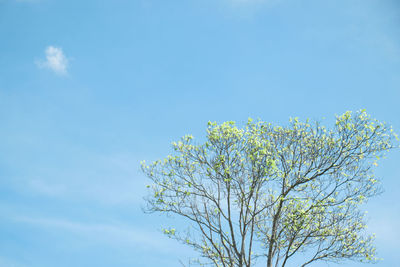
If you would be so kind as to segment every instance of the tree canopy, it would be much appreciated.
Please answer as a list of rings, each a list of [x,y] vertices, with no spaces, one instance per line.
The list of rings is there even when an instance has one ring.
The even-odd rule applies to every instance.
[[[375,260],[375,250],[372,236],[365,231],[365,219],[360,205],[380,192],[379,179],[374,176],[373,169],[388,150],[394,147],[396,135],[388,125],[372,118],[363,110],[356,112],[347,112],[337,117],[333,127],[328,128],[315,121],[300,121],[294,117],[287,126],[277,126],[261,121],[254,122],[250,119],[244,127],[239,127],[232,121],[219,124],[209,121],[205,143],[197,144],[191,135],[184,136],[179,142],[173,143],[174,154],[150,164],[142,163],[142,169],[152,182],[149,186],[150,193],[146,200],[146,211],[178,215],[187,220],[189,226],[184,229],[166,228],[163,233],[190,246],[200,253],[197,263],[215,266],[253,266],[256,261],[264,261],[267,267],[286,266],[296,253],[304,255],[303,267],[319,260],[339,262],[345,259],[370,262]]]

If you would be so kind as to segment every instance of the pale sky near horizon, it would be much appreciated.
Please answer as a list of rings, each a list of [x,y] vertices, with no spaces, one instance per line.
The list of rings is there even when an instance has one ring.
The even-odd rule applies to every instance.
[[[289,117],[312,118],[331,125],[335,115],[350,110],[366,109],[372,117],[385,121],[400,134],[400,2],[396,0],[174,0],[90,0],[86,1],[26,0],[0,0],[0,267],[73,267],[179,266],[179,259],[187,260],[191,250],[163,236],[161,227],[175,223],[173,219],[141,212],[147,181],[140,169],[140,160],[150,161],[162,158],[171,152],[171,143],[187,133],[204,139],[207,122],[232,120],[242,124],[250,117],[278,124],[286,124]],[[389,153],[375,170],[386,192],[367,203],[369,231],[376,233],[377,256],[383,258],[376,267],[396,266],[400,260],[400,204],[398,200],[400,184],[400,150]],[[345,262],[341,265],[320,263],[310,266],[369,266],[351,262]]]

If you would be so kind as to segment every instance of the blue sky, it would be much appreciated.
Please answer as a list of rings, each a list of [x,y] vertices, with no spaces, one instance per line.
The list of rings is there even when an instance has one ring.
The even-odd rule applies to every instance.
[[[232,120],[242,122],[251,117],[283,125],[291,117],[322,119],[329,125],[337,113],[365,108],[373,117],[387,122],[400,132],[400,2],[385,0],[303,0],[174,0],[170,1],[152,0],[112,1],[0,0],[0,267],[107,266],[179,266],[178,259],[186,260],[192,254],[190,250],[163,236],[159,229],[175,221],[158,215],[145,215],[141,210],[147,182],[139,167],[140,159],[149,161],[165,157],[171,150],[170,143],[186,134],[192,134],[200,139],[204,137],[207,122]],[[399,263],[400,207],[398,199],[400,184],[399,150],[388,153],[388,158],[380,163],[376,173],[381,179],[386,193],[368,202],[369,230],[377,235],[378,256],[384,258],[377,266],[395,266]],[[348,262],[342,266],[360,266],[356,263]]]

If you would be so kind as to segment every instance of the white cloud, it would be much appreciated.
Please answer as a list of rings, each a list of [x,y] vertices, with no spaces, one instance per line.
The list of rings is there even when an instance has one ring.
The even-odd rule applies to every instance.
[[[78,236],[85,237],[95,242],[100,242],[113,245],[114,246],[127,245],[136,246],[140,245],[143,249],[162,251],[166,253],[171,253],[171,241],[158,232],[156,232],[124,225],[119,223],[91,223],[72,221],[67,219],[47,218],[17,217],[13,221],[34,225],[46,229],[58,229],[74,234]]]
[[[400,222],[400,217],[394,214],[392,214],[393,210],[391,210],[386,212],[378,217],[372,218],[370,223],[368,223],[368,228],[369,232],[375,234],[378,241],[384,244],[389,248],[397,248],[398,242],[400,238],[400,231],[398,226]]]
[[[29,181],[29,185],[32,189],[34,191],[38,193],[50,196],[56,196],[60,195],[64,193],[66,189],[64,185],[58,184],[52,184],[40,179],[34,179]]]
[[[264,2],[264,0],[231,0],[231,2],[236,3],[253,3],[260,2]]]
[[[251,5],[257,4],[261,4],[274,5],[281,1],[282,0],[225,0],[236,6]]]
[[[58,166],[48,166],[32,171],[29,175],[13,179],[16,190],[20,190],[28,194],[40,195],[54,198],[65,199],[80,199],[81,201],[94,202],[109,205],[139,205],[143,203],[143,196],[147,195],[146,185],[148,182],[139,171],[138,163],[139,159],[129,154],[118,153],[104,154],[97,154],[81,149],[71,149],[76,154],[80,155]],[[65,167],[65,165],[70,166],[74,167]]]
[[[64,54],[62,49],[58,47],[50,46],[48,46],[45,50],[46,60],[41,60],[36,62],[37,65],[42,68],[46,68],[51,70],[60,75],[66,75],[67,73],[68,63],[68,59]]]
[[[16,2],[27,3],[35,3],[41,1],[39,0],[15,0]]]
[[[27,267],[27,266],[20,263],[13,259],[11,259],[0,256],[0,267]]]

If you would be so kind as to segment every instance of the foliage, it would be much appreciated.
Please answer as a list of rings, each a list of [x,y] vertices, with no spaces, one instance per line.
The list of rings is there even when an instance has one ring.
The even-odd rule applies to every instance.
[[[347,259],[370,262],[375,260],[375,249],[372,244],[373,238],[365,232],[364,216],[359,205],[380,192],[378,180],[373,174],[373,168],[386,151],[394,147],[393,143],[396,136],[392,129],[385,124],[371,118],[363,110],[355,113],[348,112],[336,117],[336,124],[330,130],[316,122],[300,122],[297,118],[291,119],[288,126],[274,126],[270,123],[249,121],[244,128],[239,128],[232,122],[208,124],[206,141],[202,144],[194,144],[192,135],[185,136],[178,142],[173,144],[174,154],[148,165],[142,161],[142,169],[153,182],[148,186],[151,192],[147,200],[147,211],[179,215],[191,222],[188,230],[165,229],[164,233],[192,247],[199,252],[203,260],[198,263],[219,266],[252,266],[256,259],[265,260],[267,266],[285,266],[296,253],[307,252],[303,267],[318,260],[337,262]]]

